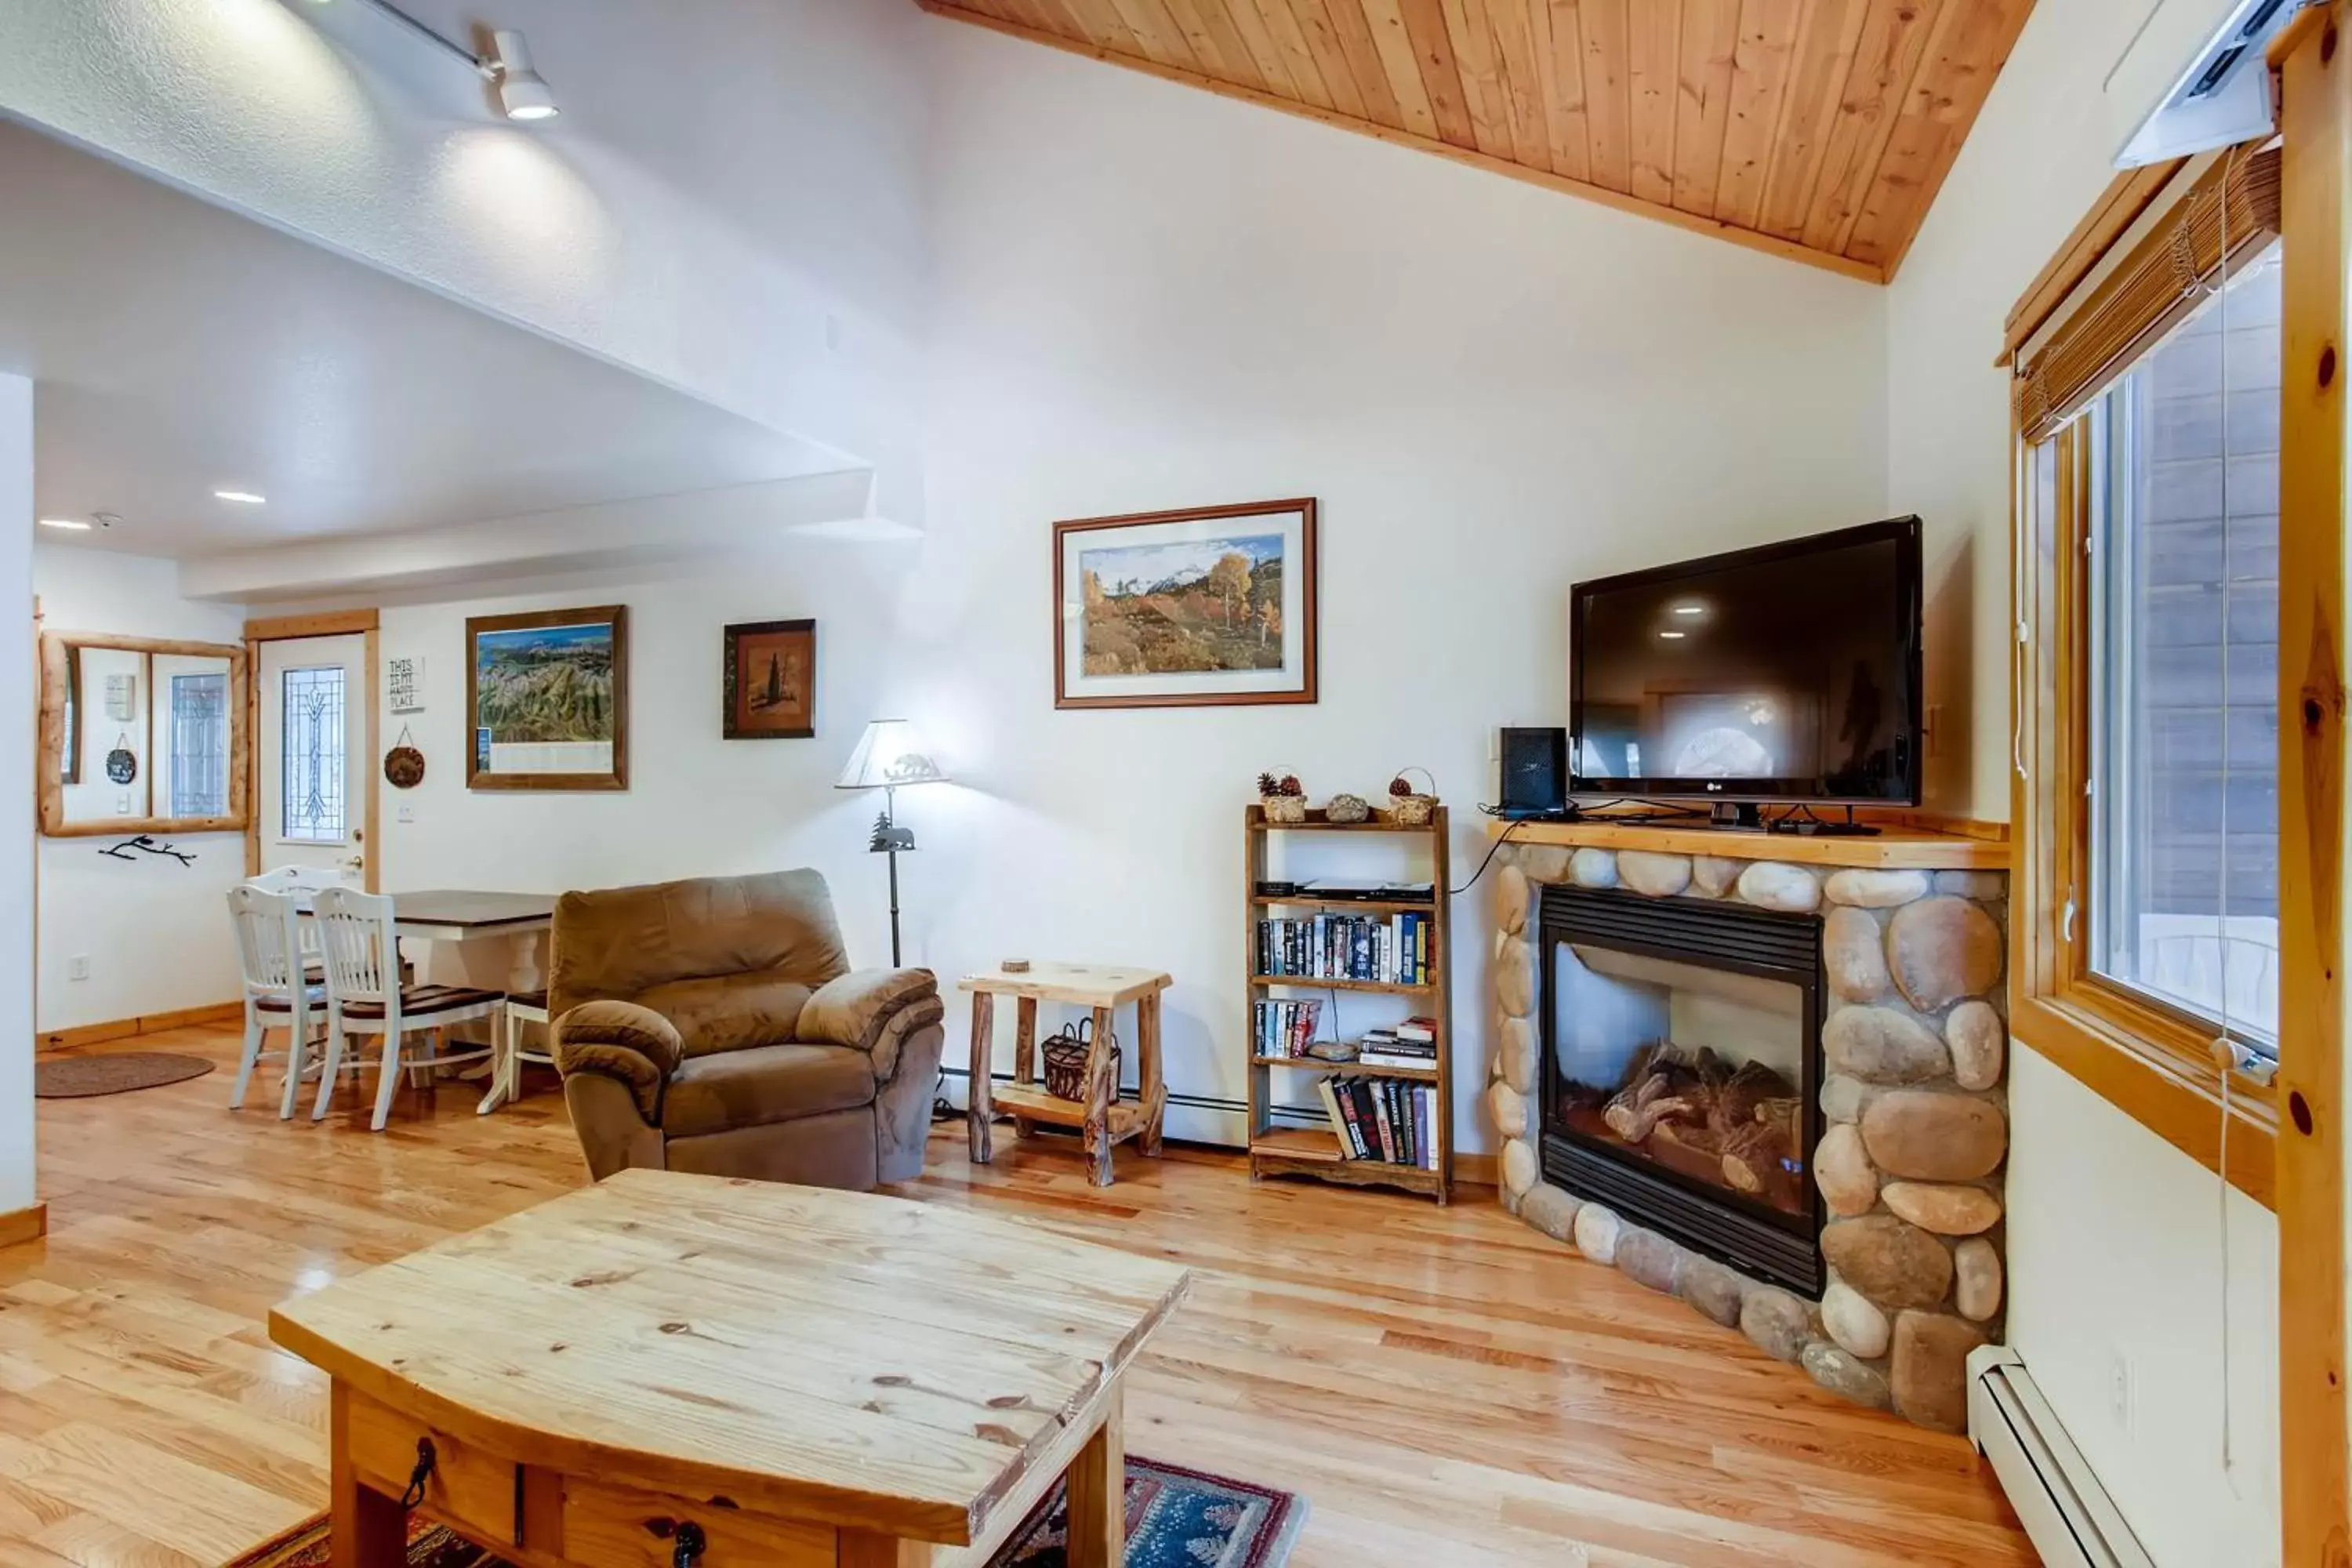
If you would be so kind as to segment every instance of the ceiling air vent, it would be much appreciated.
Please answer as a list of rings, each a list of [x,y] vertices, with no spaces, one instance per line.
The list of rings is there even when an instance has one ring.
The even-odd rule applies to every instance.
[[[2306,0],[2158,0],[2105,79],[2103,90],[2118,146],[2116,165],[2130,168],[2262,137],[2274,127],[2274,106],[2263,47]]]

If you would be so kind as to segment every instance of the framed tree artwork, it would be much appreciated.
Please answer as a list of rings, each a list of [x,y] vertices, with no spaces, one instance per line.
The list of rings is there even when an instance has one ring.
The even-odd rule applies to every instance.
[[[813,738],[814,734],[814,711],[815,690],[815,623],[812,618],[730,625],[724,627],[723,736],[727,739]]]
[[[1317,501],[1300,499],[1056,522],[1055,526],[1055,707],[1067,709],[1297,703],[1317,701]]]
[[[627,787],[627,613],[625,606],[606,606],[469,618],[467,623],[467,710],[471,740],[467,759],[467,787],[478,790],[616,790]]]

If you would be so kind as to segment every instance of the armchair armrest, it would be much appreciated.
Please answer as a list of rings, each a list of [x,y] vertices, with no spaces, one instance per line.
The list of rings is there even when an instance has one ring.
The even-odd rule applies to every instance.
[[[852,971],[824,984],[803,1005],[794,1037],[806,1043],[833,1045],[862,1050],[869,1056],[877,1081],[887,1081],[895,1075],[901,1046],[913,1032],[940,1024],[945,1015],[934,973],[925,968]]]
[[[555,1022],[551,1054],[560,1073],[568,1080],[579,1074],[593,1074],[616,1079],[627,1088],[641,1117],[649,1125],[658,1125],[662,1090],[682,1058],[682,1039],[671,1022],[649,1008],[623,1001],[595,1001],[572,1008]]]

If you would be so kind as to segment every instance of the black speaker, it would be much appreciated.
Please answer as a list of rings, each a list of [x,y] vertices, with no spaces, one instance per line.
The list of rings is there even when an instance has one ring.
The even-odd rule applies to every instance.
[[[1501,731],[1500,813],[1507,818],[1560,815],[1567,809],[1567,742],[1565,728],[1506,728]]]

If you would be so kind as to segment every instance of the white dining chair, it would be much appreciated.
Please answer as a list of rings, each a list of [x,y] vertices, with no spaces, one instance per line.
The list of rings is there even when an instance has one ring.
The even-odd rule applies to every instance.
[[[383,1041],[372,1130],[382,1131],[386,1125],[402,1071],[481,1060],[494,1054],[490,1047],[446,1055],[448,1026],[497,1015],[505,1002],[502,992],[444,985],[404,986],[401,984],[394,899],[338,886],[317,890],[310,900],[325,967],[328,1017],[325,1063],[313,1121],[325,1118],[342,1067],[342,1056],[350,1035],[380,1035]],[[403,1041],[409,1032],[431,1032],[435,1040],[435,1054],[403,1058]]]
[[[268,1031],[283,1028],[288,1037],[286,1077],[280,1098],[280,1120],[293,1116],[299,1084],[307,1068],[314,1025],[323,1027],[326,1019],[325,993],[303,975],[297,899],[284,893],[266,891],[247,884],[229,888],[227,897],[242,974],[246,1033],[229,1108],[241,1109],[256,1068],[265,1053]]]

